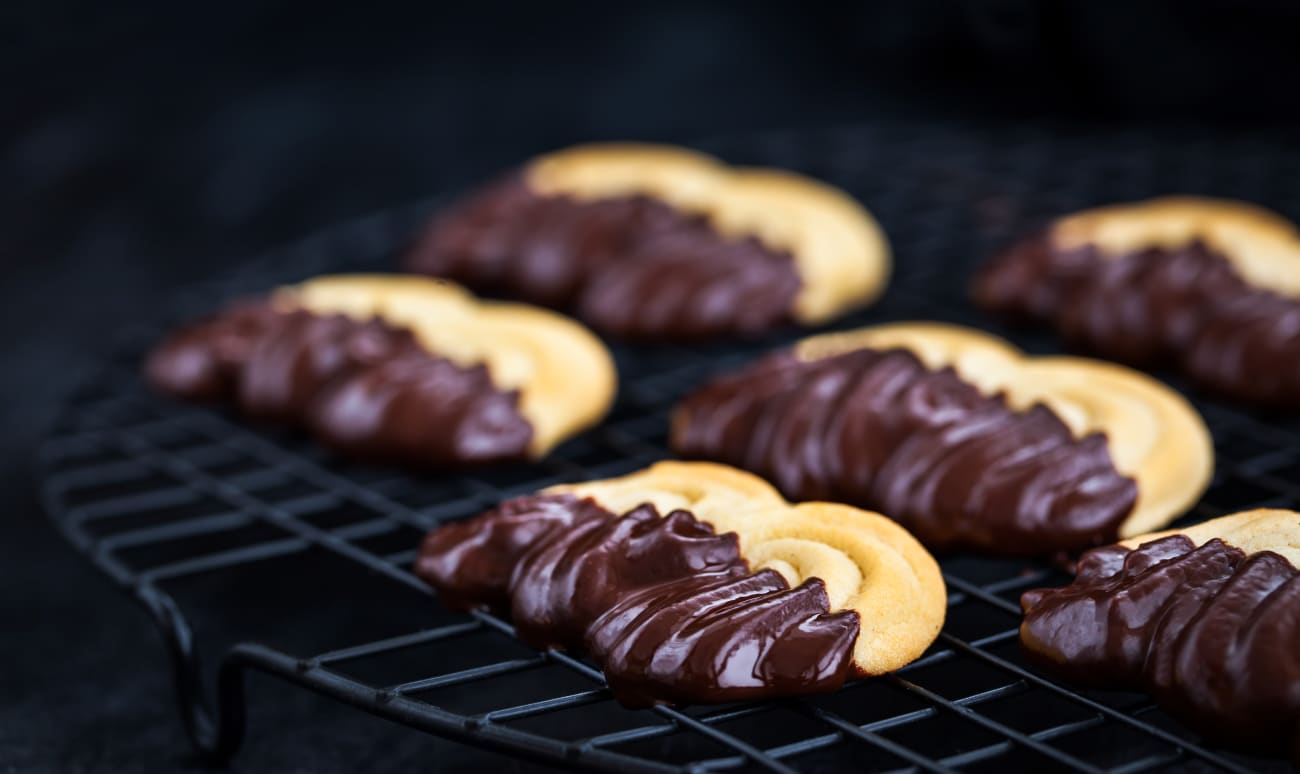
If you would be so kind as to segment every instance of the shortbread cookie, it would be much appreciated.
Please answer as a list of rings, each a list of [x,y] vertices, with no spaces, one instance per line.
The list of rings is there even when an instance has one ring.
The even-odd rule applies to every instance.
[[[779,170],[732,168],[704,154],[666,146],[612,144],[581,146],[536,158],[521,170],[483,188],[437,217],[406,258],[406,268],[545,305],[569,308],[602,332],[633,338],[688,338],[760,332],[789,321],[815,325],[872,302],[884,288],[890,269],[889,245],[872,216],[846,194],[808,178]]]
[[[814,337],[698,389],[679,404],[673,416],[672,446],[679,455],[734,464],[765,476],[790,497],[841,501],[875,509],[899,521],[933,550],[969,549],[994,554],[1041,555],[1080,550],[1166,525],[1195,502],[1210,480],[1214,450],[1206,427],[1191,406],[1176,393],[1144,375],[1111,364],[1072,357],[1027,357],[1004,341],[978,331],[936,323],[900,323]]]
[[[625,704],[721,702],[835,690],[850,675],[873,675],[896,669],[919,657],[939,633],[946,609],[946,590],[936,562],[907,532],[886,518],[848,506],[825,503],[790,504],[761,479],[737,470],[707,463],[664,462],[622,478],[551,488],[536,495],[516,498],[476,518],[436,528],[425,540],[415,570],[456,607],[484,606],[511,614],[519,637],[537,647],[585,648],[602,666],[615,696]]]
[[[1087,686],[1148,691],[1163,710],[1217,742],[1271,755],[1292,755],[1300,767],[1300,570],[1300,512],[1279,510],[1258,510],[1226,516],[1183,530],[1141,536],[1083,554],[1075,582],[1064,588],[1034,590],[1023,594],[1021,638],[1027,658],[1048,671]]]
[[[1286,409],[1300,408],[1300,234],[1294,224],[1260,207],[1226,200],[1171,197],[1134,204],[1107,206],[1062,218],[992,261],[977,277],[972,289],[977,303],[988,310],[1021,319],[1050,322],[1073,341],[1105,356],[1141,365],[1175,363],[1202,386],[1231,398]]]
[[[612,402],[616,379],[610,355],[590,332],[558,314],[518,304],[484,302],[449,283],[400,275],[338,275],[279,289],[267,298],[238,304],[175,333],[154,350],[145,366],[148,379],[158,390],[184,399],[232,402],[248,416],[306,426],[324,443],[354,456],[432,467],[540,457],[564,439],[600,420]]]

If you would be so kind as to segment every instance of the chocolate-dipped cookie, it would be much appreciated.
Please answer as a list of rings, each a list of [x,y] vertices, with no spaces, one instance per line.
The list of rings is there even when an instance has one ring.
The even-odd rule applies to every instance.
[[[1008,343],[981,331],[936,323],[899,323],[810,338],[703,386],[685,398],[674,411],[671,444],[680,455],[734,464],[764,476],[789,497],[840,501],[871,508],[896,519],[934,551],[966,549],[992,554],[1041,555],[1078,551],[1166,525],[1195,501],[1208,483],[1214,465],[1211,438],[1198,414],[1181,396],[1148,377],[1117,365],[1071,357],[1027,357]]]
[[[891,267],[887,241],[871,215],[844,193],[813,180],[781,170],[733,168],[703,154],[672,147],[635,144],[584,145],[540,157],[438,214],[404,259],[408,270],[459,281],[471,287],[571,310],[601,332],[638,339],[676,339],[759,333],[787,322],[815,325],[871,302],[883,289]]]
[[[1292,223],[1267,210],[1241,202],[1171,196],[1145,202],[1102,207],[1061,218],[991,261],[977,276],[972,288],[975,301],[987,310],[1021,320],[1051,323],[1073,342],[1107,357],[1142,365],[1175,364],[1206,389],[1243,401],[1290,410],[1300,409],[1300,233]]]
[[[493,511],[434,529],[424,541],[415,570],[455,607],[487,607],[511,615],[519,636],[534,647],[583,648],[600,664],[617,699],[632,707],[658,702],[707,703],[832,691],[852,675],[877,675],[901,667],[921,655],[941,630],[946,610],[946,590],[936,562],[908,533],[887,518],[847,506],[827,503],[789,504],[765,482],[744,472],[708,463],[663,462],[623,478],[557,487],[506,502]]]
[[[1163,710],[1214,741],[1257,753],[1292,756],[1300,768],[1300,549],[1300,512],[1279,510],[1258,510],[1226,516],[1182,530],[1141,536],[1083,554],[1075,582],[1064,588],[1027,591],[1022,597],[1021,641],[1027,658],[1045,670],[1085,686],[1149,692]]]
[[[154,348],[145,365],[146,379],[161,392],[184,399],[228,402],[250,417],[305,426],[323,443],[355,457],[428,467],[451,466],[541,457],[564,439],[600,420],[611,404],[617,380],[609,353],[589,331],[558,314],[518,304],[485,302],[448,283],[410,276],[338,275],[283,288],[264,298],[239,303],[174,333]]]

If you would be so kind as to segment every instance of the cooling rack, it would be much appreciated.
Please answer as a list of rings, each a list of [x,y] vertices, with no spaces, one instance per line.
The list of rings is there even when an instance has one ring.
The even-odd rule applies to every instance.
[[[170,323],[236,296],[323,271],[389,268],[434,201],[341,225],[254,261],[228,278],[181,293],[158,326],[128,330],[66,403],[38,456],[48,515],[77,550],[148,611],[166,643],[181,717],[194,747],[218,760],[234,756],[247,729],[244,685],[251,673],[266,675],[413,728],[528,758],[593,769],[631,771],[1003,770],[1018,766],[1089,772],[1289,770],[1282,764],[1209,747],[1136,694],[1077,691],[1023,665],[1016,640],[1020,591],[1069,580],[1048,563],[955,556],[941,560],[949,593],[948,623],[924,657],[893,675],[851,683],[836,694],[792,700],[632,711],[613,702],[598,671],[579,654],[532,651],[515,641],[509,621],[484,613],[451,613],[410,573],[417,543],[426,529],[553,483],[621,474],[664,458],[668,409],[691,386],[800,335],[788,330],[761,341],[715,346],[614,347],[622,384],[614,412],[601,427],[567,443],[544,462],[459,476],[424,476],[341,462],[292,432],[246,424],[219,410],[179,404],[151,395],[136,376],[142,353]],[[1038,353],[1057,346],[1050,335],[1005,330],[976,315],[964,298],[963,283],[978,260],[1045,217],[1089,205],[1172,192],[1214,194],[1249,199],[1300,217],[1300,143],[1267,133],[1153,132],[1018,127],[893,125],[725,138],[699,145],[734,162],[782,165],[826,179],[856,194],[882,221],[896,252],[896,276],[883,302],[835,327],[901,319],[940,319],[989,328]],[[1300,505],[1300,422],[1252,414],[1192,395],[1214,433],[1219,458],[1214,483],[1188,521],[1251,507]],[[214,669],[198,655],[220,653]]]

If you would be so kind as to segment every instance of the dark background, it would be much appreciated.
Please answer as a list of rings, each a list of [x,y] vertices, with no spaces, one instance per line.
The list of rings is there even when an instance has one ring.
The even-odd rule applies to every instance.
[[[160,647],[144,617],[56,538],[36,506],[30,452],[57,409],[58,399],[121,326],[150,313],[182,285],[217,275],[265,249],[327,224],[464,185],[540,151],[586,139],[688,140],[765,129],[899,122],[916,126],[1148,124],[1257,126],[1294,123],[1300,112],[1300,10],[1288,2],[968,2],[916,0],[889,4],[659,2],[653,5],[496,3],[325,4],[236,2],[211,4],[19,2],[0,7],[0,307],[6,335],[0,401],[3,512],[0,516],[0,603],[4,656],[0,673],[0,768],[17,771],[162,770],[195,767],[174,712]],[[250,696],[261,714],[234,767],[249,771],[500,767],[505,759],[400,730],[303,695],[259,684]]]

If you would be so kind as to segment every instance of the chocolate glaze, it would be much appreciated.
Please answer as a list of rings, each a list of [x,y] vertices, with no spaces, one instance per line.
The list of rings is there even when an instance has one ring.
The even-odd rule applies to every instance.
[[[689,338],[760,333],[787,321],[801,282],[790,254],[768,248],[755,238],[727,240],[702,216],[688,215],[645,195],[583,201],[567,196],[543,196],[533,191],[518,173],[479,190],[434,219],[405,260],[408,270],[452,279],[484,292],[506,295],[545,305],[574,309],[583,319],[604,332],[628,338]]]
[[[447,603],[460,608],[484,607],[511,614],[519,637],[535,647],[585,648],[603,668],[614,696],[626,706],[646,706],[654,702],[711,703],[829,691],[838,688],[851,672],[853,646],[861,624],[855,611],[830,612],[823,582],[812,578],[793,590],[775,570],[751,572],[740,554],[736,534],[715,535],[713,528],[682,509],[661,516],[647,503],[619,517],[589,500],[563,494],[519,497],[472,519],[437,528],[424,539],[415,572],[440,591]]]
[[[1251,287],[1237,273],[1230,261],[1197,240],[1176,249],[1150,249],[1107,259],[1094,247],[1069,250],[1055,249],[1047,232],[1023,241],[985,267],[977,276],[972,289],[976,302],[986,309],[1025,321],[1050,322],[1076,344],[1112,358],[1141,365],[1175,363],[1201,385],[1235,399],[1284,408],[1300,407],[1300,300]]]
[[[145,373],[147,380],[159,390],[180,398],[197,401],[215,401],[231,399],[237,393],[242,367],[254,343],[271,327],[277,324],[280,314],[271,305],[261,302],[244,302],[233,305],[218,315],[198,323],[186,326],[170,335],[146,360]]]
[[[495,389],[484,366],[464,367],[424,350],[410,331],[390,326],[379,320],[358,321],[346,316],[277,309],[267,302],[242,303],[174,333],[151,353],[145,364],[146,379],[158,390],[183,399],[230,402],[249,417],[305,426],[324,443],[352,456],[422,466],[446,466],[525,458],[533,428],[518,411],[519,393]]]
[[[1136,500],[1136,483],[1115,471],[1104,435],[1094,433],[1076,441],[1060,418],[1040,404],[1024,412],[1011,411],[1002,395],[986,397],[948,368],[932,372],[910,351],[861,349],[814,361],[800,361],[791,350],[773,354],[741,372],[715,380],[687,397],[677,408],[672,435],[673,450],[685,457],[711,459],[749,469],[770,480],[792,499],[842,501],[877,510],[899,521],[932,550],[974,549],[997,554],[1038,555],[1077,550],[1113,541]]]
[[[1162,709],[1216,742],[1273,755],[1293,755],[1300,768],[1300,587],[1300,573],[1281,555],[1266,551],[1249,555],[1216,539],[1198,548],[1186,536],[1176,535],[1142,545],[1134,551],[1117,545],[1092,550],[1082,556],[1076,580],[1065,588],[1032,590],[1022,596],[1021,640],[1027,657],[1034,663],[1069,680],[1088,686],[1149,692]]]

